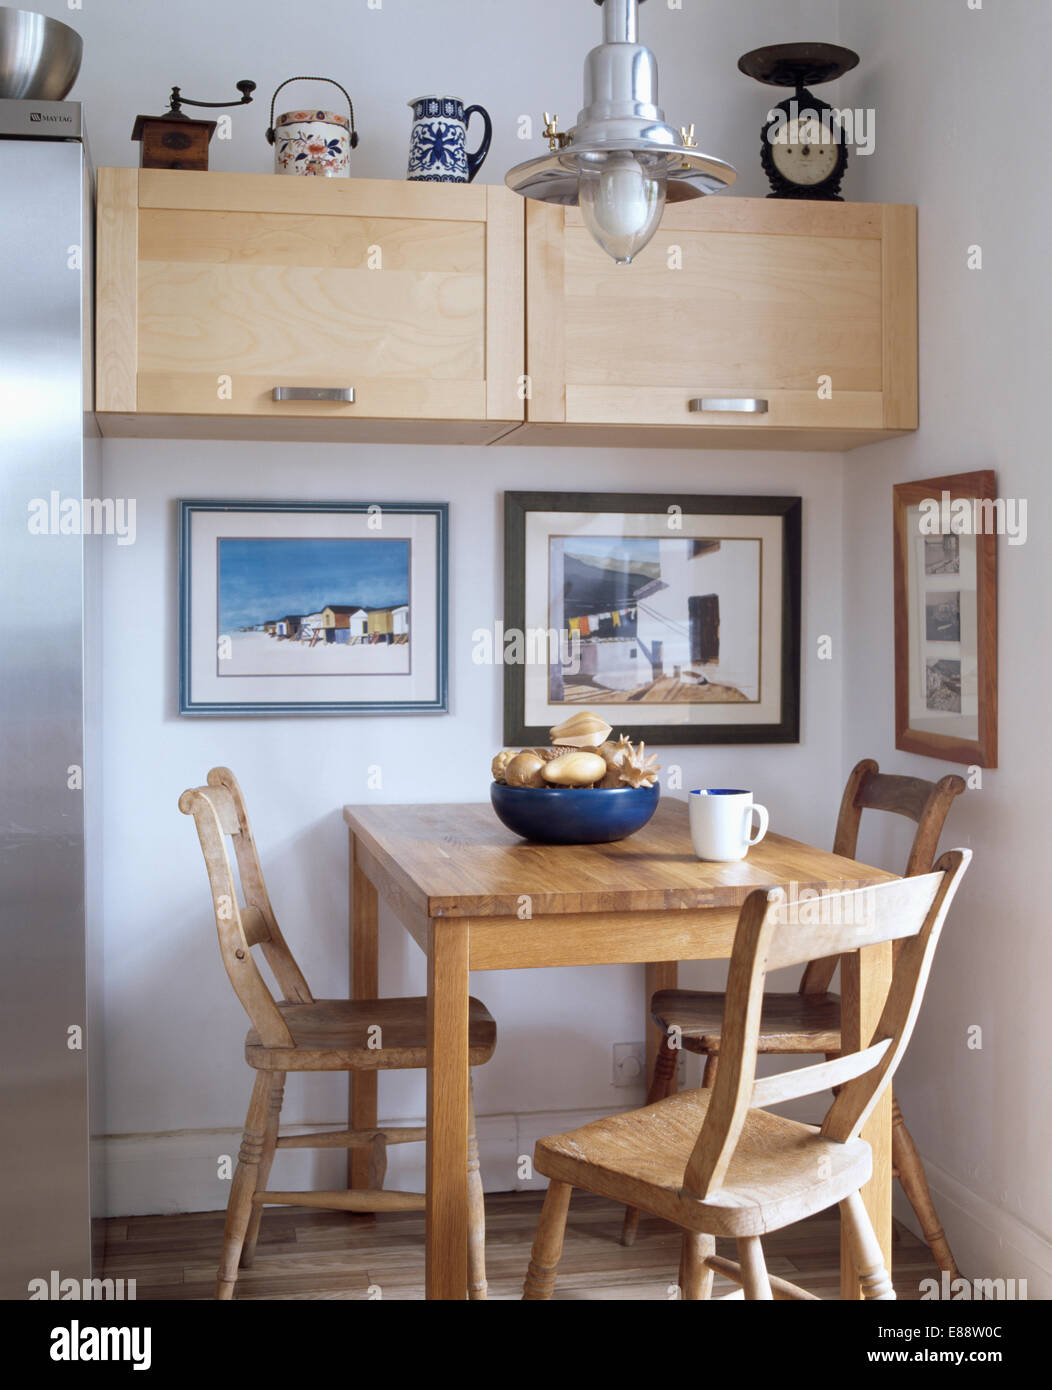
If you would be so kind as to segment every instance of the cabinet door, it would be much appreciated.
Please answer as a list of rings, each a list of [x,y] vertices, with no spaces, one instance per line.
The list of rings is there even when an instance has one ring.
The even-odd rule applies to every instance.
[[[99,179],[100,411],[220,422],[302,420],[335,425],[334,437],[354,438],[353,421],[440,422],[479,426],[460,437],[492,438],[523,418],[523,202],[503,187],[144,170],[102,170]],[[329,398],[298,399],[304,388]]]
[[[916,427],[915,209],[861,204],[824,204],[716,197],[670,206],[652,243],[631,266],[617,266],[591,239],[577,209],[527,204],[528,370],[531,390],[527,417],[531,424],[665,428],[671,442],[721,442],[720,432],[805,432],[808,440],[826,431],[865,432],[873,437]]]

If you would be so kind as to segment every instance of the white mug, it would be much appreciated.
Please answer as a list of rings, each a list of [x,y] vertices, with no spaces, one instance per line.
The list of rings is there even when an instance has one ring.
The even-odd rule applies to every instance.
[[[691,791],[689,795],[689,814],[692,842],[696,856],[701,860],[716,862],[736,862],[745,859],[749,848],[762,840],[768,830],[769,816],[766,808],[754,802],[751,791],[734,789],[711,788]],[[752,835],[752,818],[754,811],[759,818],[759,828]]]

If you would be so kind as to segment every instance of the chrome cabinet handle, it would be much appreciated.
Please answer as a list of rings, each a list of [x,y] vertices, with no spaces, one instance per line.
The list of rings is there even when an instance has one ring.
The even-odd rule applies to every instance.
[[[760,398],[711,398],[703,397],[691,399],[688,404],[689,411],[693,413],[710,412],[731,412],[764,414],[768,412],[768,400]]]
[[[278,386],[273,388],[272,397],[273,401],[319,401],[343,403],[355,403],[355,391],[353,387],[308,387]]]

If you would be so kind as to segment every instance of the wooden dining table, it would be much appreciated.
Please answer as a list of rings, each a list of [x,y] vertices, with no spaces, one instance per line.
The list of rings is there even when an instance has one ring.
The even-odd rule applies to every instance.
[[[793,892],[850,890],[886,882],[897,876],[772,832],[739,863],[700,863],[692,851],[686,802],[665,797],[648,825],[624,841],[588,846],[549,846],[524,841],[502,826],[489,804],[357,805],[343,808],[350,835],[351,992],[354,998],[378,997],[378,902],[382,899],[427,956],[428,1040],[426,1193],[426,1296],[430,1299],[464,1299],[467,1289],[468,996],[469,972],[640,963],[646,966],[644,1014],[649,1076],[660,1038],[648,1014],[653,991],[677,986],[677,962],[730,957],[739,909],[752,889],[782,886]],[[844,1051],[868,1045],[891,983],[891,942],[847,954],[841,960],[842,1034]],[[891,1270],[891,1094],[889,1088],[862,1132],[873,1149],[873,1177],[862,1194]],[[351,1077],[350,1125],[357,1130],[377,1127],[377,1073],[362,1070]],[[369,1186],[367,1151],[350,1151],[348,1185]],[[859,1298],[858,1281],[842,1239],[841,1296]]]

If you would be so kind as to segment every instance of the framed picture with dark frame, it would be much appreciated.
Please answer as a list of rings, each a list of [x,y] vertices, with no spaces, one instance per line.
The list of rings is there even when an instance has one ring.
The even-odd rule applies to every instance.
[[[550,728],[580,708],[591,708],[633,739],[659,744],[798,742],[799,738],[802,502],[798,497],[510,492],[505,494],[505,604],[499,659],[504,663],[504,742],[509,745],[547,744]]]
[[[894,487],[895,718],[896,748],[952,762],[991,768],[997,767],[997,664],[996,541],[999,508],[994,473],[987,470],[910,482]]]
[[[179,713],[190,715],[269,715],[445,712],[448,707],[448,504],[271,502],[186,500],[179,502]]]

